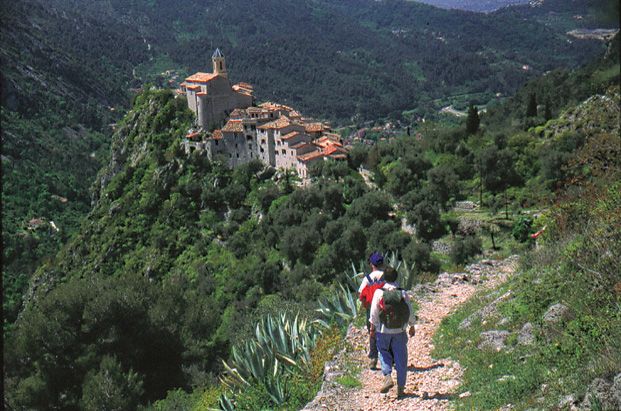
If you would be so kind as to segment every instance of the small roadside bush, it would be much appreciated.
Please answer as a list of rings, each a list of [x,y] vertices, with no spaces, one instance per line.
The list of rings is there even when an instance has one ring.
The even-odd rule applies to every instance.
[[[457,237],[454,242],[453,246],[450,253],[450,257],[452,262],[457,265],[463,264],[467,263],[470,259],[478,254],[482,252],[482,244],[481,239],[477,236],[468,236],[464,237]]]
[[[521,242],[525,242],[529,240],[529,236],[531,233],[533,221],[530,217],[522,216],[517,219],[513,226],[512,231],[512,235],[516,240]]]

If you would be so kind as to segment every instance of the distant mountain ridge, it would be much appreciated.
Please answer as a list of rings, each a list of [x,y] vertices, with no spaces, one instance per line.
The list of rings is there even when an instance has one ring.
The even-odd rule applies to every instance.
[[[530,3],[530,0],[414,0],[416,1],[438,7],[450,9],[457,9],[481,12],[491,12],[510,5],[526,4]]]
[[[310,115],[341,121],[361,119],[367,120],[390,115],[397,119],[404,110],[419,109],[423,114],[430,101],[451,94],[476,93],[483,104],[497,93],[511,94],[528,78],[555,67],[585,63],[602,49],[600,44],[586,41],[570,43],[565,42],[565,30],[528,20],[516,24],[516,15],[505,13],[489,15],[438,9],[419,3],[403,1],[283,1],[267,0],[260,4],[247,0],[197,2],[193,0],[179,0],[173,5],[163,1],[142,2],[53,0],[50,4],[61,10],[66,8],[132,28],[152,47],[151,58],[139,65],[143,80],[152,79],[166,69],[179,69],[191,72],[205,70],[214,47],[220,47],[226,55],[233,80],[243,79],[254,84],[259,100],[275,99],[299,108]],[[584,0],[569,5],[555,4],[556,9],[581,9]],[[525,64],[532,68],[529,72],[521,69]]]

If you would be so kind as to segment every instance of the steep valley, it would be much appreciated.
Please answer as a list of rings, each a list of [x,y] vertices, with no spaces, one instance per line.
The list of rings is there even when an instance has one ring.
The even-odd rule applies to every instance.
[[[472,296],[475,289],[462,283],[465,267],[498,266],[510,255],[523,256],[511,277],[478,294],[443,320],[425,317],[425,353],[459,362],[465,370],[446,401],[460,409],[497,409],[510,403],[517,409],[555,407],[571,394],[573,406],[591,406],[599,394],[592,384],[613,387],[621,359],[616,337],[619,329],[619,183],[621,176],[619,124],[619,34],[605,41],[569,37],[569,28],[617,27],[600,14],[601,3],[545,1],[540,7],[508,7],[489,14],[441,9],[406,1],[131,1],[30,0],[1,5],[3,234],[4,405],[5,409],[302,409],[322,386],[324,364],[349,347],[348,326],[364,339],[364,317],[354,292],[371,251],[382,251],[406,288],[418,290],[425,316],[434,311],[424,302],[437,285],[439,298],[455,310],[452,286]],[[214,47],[223,48],[232,80],[254,83],[257,100],[285,103],[316,119],[329,120],[348,149],[342,160],[318,161],[303,182],[293,173],[254,160],[230,169],[221,158],[184,150],[189,130],[196,127],[195,115],[173,89],[185,75],[206,69]],[[371,373],[347,362],[337,384],[343,399],[375,388]],[[460,324],[511,288],[512,293],[489,323]],[[485,332],[504,331],[506,351],[480,353],[477,347]],[[573,313],[550,332],[543,317],[555,303],[567,306]],[[537,346],[519,345],[517,338],[525,322],[534,326]],[[440,108],[456,103],[464,121],[436,114]],[[410,384],[412,405],[422,400],[422,390]],[[392,399],[373,392],[373,402],[392,405]],[[524,360],[532,373],[520,371]]]

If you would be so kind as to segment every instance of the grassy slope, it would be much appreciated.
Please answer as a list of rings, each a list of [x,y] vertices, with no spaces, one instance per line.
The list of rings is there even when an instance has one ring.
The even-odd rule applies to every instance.
[[[548,408],[557,405],[562,397],[569,394],[583,396],[589,383],[596,377],[609,378],[621,371],[621,311],[619,287],[618,257],[621,253],[621,198],[619,194],[619,157],[621,142],[618,133],[619,94],[617,89],[604,98],[591,100],[567,112],[541,129],[541,135],[546,137],[548,144],[562,144],[563,137],[580,129],[588,136],[572,167],[579,185],[566,187],[567,194],[536,222],[537,227],[547,226],[542,247],[525,254],[520,273],[497,290],[481,294],[444,322],[436,337],[436,355],[456,358],[466,368],[465,381],[461,391],[473,394],[458,401],[458,406],[465,409],[494,409],[510,403],[522,409],[534,406]],[[506,330],[511,333],[507,339],[508,349],[498,352],[477,349],[482,331]],[[548,308],[557,302],[570,307],[571,316],[555,328],[546,326],[543,317]],[[462,321],[508,292],[512,296],[497,305],[497,310],[487,319],[474,321],[472,327],[460,328]],[[534,325],[535,345],[518,344],[519,332],[526,322]]]
[[[584,395],[587,386],[596,377],[609,378],[621,371],[621,323],[620,294],[612,288],[620,279],[614,257],[597,263],[600,253],[620,256],[619,232],[621,220],[621,203],[617,184],[611,188],[607,196],[600,197],[586,217],[589,228],[547,241],[541,249],[529,253],[523,260],[521,272],[498,290],[480,295],[444,322],[436,337],[436,356],[456,358],[466,368],[465,381],[460,391],[468,391],[473,395],[458,402],[458,407],[466,409],[494,409],[510,403],[522,409],[534,406],[550,408],[556,405],[563,396],[570,394]],[[509,349],[498,352],[477,349],[481,332],[495,329],[509,330],[511,334],[507,340]],[[473,325],[465,330],[460,328],[461,321],[508,291],[513,297],[497,305],[497,313],[484,321],[475,321]],[[542,317],[550,305],[561,303],[571,308],[571,317],[555,329],[545,325]],[[517,337],[523,325],[528,322],[534,325],[536,341],[532,346],[519,344]],[[608,236],[594,244],[589,239],[608,231]],[[497,323],[502,319],[508,320],[503,326]]]

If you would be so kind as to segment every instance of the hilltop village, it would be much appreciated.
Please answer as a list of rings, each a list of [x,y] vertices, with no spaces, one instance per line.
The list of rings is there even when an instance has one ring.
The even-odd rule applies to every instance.
[[[309,166],[314,163],[328,159],[345,160],[348,148],[344,146],[340,136],[332,132],[328,124],[304,117],[297,111],[285,105],[268,102],[255,105],[253,85],[242,82],[232,85],[228,78],[225,58],[218,48],[212,56],[213,73],[198,72],[184,80],[177,91],[178,96],[186,96],[188,107],[196,114],[196,128],[190,129],[184,141],[185,151],[189,153],[195,150],[204,150],[210,159],[220,155],[232,167],[257,159],[277,169],[288,169],[296,171],[300,178],[307,179]],[[215,128],[222,124],[222,128]]]

